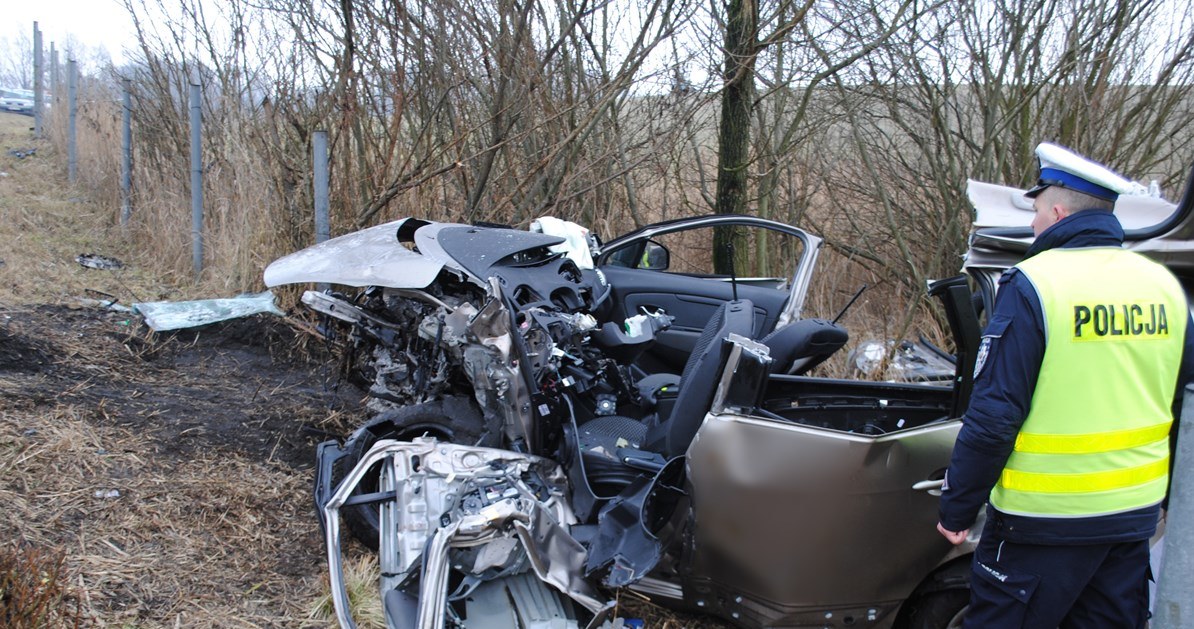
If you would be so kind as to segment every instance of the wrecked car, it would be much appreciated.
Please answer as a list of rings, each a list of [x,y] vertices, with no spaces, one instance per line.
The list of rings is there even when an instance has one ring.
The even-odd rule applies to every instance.
[[[350,349],[346,365],[369,393],[373,417],[344,441],[330,440],[319,446],[315,497],[325,537],[336,614],[342,627],[355,627],[341,567],[348,535],[378,552],[384,613],[388,627],[594,627],[613,621],[612,589],[629,588],[664,606],[717,616],[739,626],[958,627],[969,598],[968,575],[975,539],[954,547],[936,533],[937,498],[970,390],[983,302],[990,305],[999,272],[1018,261],[1027,242],[1023,233],[984,220],[995,212],[1010,225],[1028,225],[1031,209],[1015,206],[1020,190],[970,183],[980,219],[964,275],[932,283],[928,292],[941,301],[954,338],[952,379],[887,382],[816,377],[809,372],[845,346],[849,332],[835,322],[804,317],[803,309],[822,239],[790,225],[746,216],[704,216],[652,225],[603,243],[575,224],[543,218],[527,230],[404,219],[332,239],[277,260],[265,272],[266,285],[324,283],[355,292],[306,291],[302,302],[335,324]],[[738,242],[771,244],[792,267],[751,277],[723,276],[701,266],[716,228],[760,232]],[[1169,203],[1155,214],[1185,216]],[[1174,222],[1165,229],[1188,240]]]

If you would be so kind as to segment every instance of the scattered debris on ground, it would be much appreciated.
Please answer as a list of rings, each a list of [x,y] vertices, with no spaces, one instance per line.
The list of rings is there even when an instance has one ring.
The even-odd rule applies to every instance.
[[[160,332],[203,326],[222,321],[260,314],[285,315],[275,304],[272,292],[266,291],[254,294],[246,294],[231,298],[184,301],[167,301],[132,304],[133,311],[144,317],[146,323],[152,330]]]
[[[5,242],[0,277],[0,503],[0,580],[8,567],[47,578],[21,590],[21,609],[15,609],[8,589],[0,600],[0,625],[7,627],[328,627],[328,621],[309,619],[310,607],[326,589],[326,568],[310,495],[314,443],[346,432],[359,421],[358,394],[338,387],[335,368],[322,343],[275,316],[257,316],[178,332],[152,333],[137,316],[111,306],[210,294],[211,286],[179,285],[155,274],[134,245],[121,237],[115,218],[93,202],[71,203],[60,162],[49,142],[37,144],[38,159],[21,159],[6,151],[29,144],[28,124],[0,113],[0,169],[12,176],[0,179],[1,239]],[[119,269],[104,271],[81,267],[74,258],[81,252],[98,252],[125,264]],[[49,604],[57,613],[19,625],[17,613],[39,614]]]
[[[114,270],[123,268],[124,264],[121,260],[114,258],[92,253],[79,254],[75,259],[77,263],[84,267],[99,270]]]

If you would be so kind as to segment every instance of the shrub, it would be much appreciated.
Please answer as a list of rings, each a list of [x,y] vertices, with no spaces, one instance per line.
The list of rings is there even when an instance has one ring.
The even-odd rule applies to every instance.
[[[12,629],[38,629],[46,627],[78,627],[83,626],[79,600],[70,594],[64,571],[64,553],[59,550],[49,550],[19,545],[13,545],[0,550],[0,625]]]

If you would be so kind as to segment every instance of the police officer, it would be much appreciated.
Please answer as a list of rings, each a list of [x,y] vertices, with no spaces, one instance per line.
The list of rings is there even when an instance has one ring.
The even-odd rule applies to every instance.
[[[1023,261],[1005,273],[978,353],[974,388],[943,487],[938,530],[954,545],[963,542],[985,502],[988,516],[972,563],[972,597],[964,626],[973,628],[1144,627],[1148,613],[1149,538],[1154,534],[1168,486],[1175,397],[1194,372],[1190,316],[1181,285],[1163,266],[1122,248],[1124,231],[1112,212],[1116,198],[1134,185],[1102,166],[1046,142],[1036,148],[1041,170],[1038,185],[1025,194],[1033,199],[1035,239]]]

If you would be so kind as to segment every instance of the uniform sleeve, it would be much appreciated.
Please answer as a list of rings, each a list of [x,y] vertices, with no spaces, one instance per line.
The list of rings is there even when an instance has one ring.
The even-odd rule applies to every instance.
[[[1177,443],[1183,406],[1185,387],[1190,384],[1194,383],[1194,315],[1188,316],[1181,365],[1176,385],[1173,406],[1173,415],[1174,419],[1170,434],[1170,478],[1172,483],[1176,454]],[[1162,507],[1168,508],[1168,490]],[[1190,436],[1186,438],[1194,438]]]
[[[1045,349],[1044,324],[1040,302],[1030,281],[1014,267],[1000,278],[1000,289],[980,346],[973,392],[952,455],[941,500],[939,514],[942,527],[952,531],[961,531],[972,527],[980,509],[986,502],[1013,448],[1016,436],[1028,413]]]
[[[1194,384],[1194,315],[1190,315],[1187,322],[1181,365],[1178,376],[1174,398],[1173,411],[1175,427],[1179,422],[1183,404],[1185,387],[1190,384]]]

